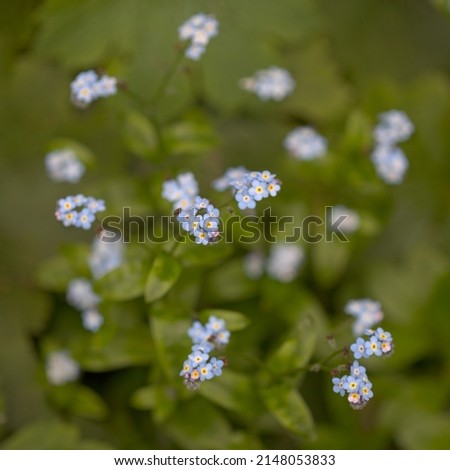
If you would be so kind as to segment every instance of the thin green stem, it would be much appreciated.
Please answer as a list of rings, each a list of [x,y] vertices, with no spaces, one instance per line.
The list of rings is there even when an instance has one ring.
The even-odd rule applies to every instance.
[[[345,348],[335,351],[320,361],[316,363],[308,365],[301,369],[313,372],[318,372],[322,370],[332,370],[332,368],[326,365],[329,361],[340,354],[342,354],[345,350]]]
[[[159,102],[163,97],[170,82],[177,70],[184,56],[185,47],[181,47],[178,51],[174,61],[173,62],[166,72],[152,97],[150,101],[151,104],[156,107]]]

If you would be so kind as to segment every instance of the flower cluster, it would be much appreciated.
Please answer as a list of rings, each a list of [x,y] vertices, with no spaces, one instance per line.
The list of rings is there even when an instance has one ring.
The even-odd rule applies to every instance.
[[[55,351],[48,355],[45,368],[47,377],[50,383],[54,385],[62,385],[71,382],[76,381],[80,375],[80,368],[78,364],[70,355],[67,351],[61,350]]]
[[[118,241],[114,242],[102,239],[106,231],[102,231],[94,240],[91,252],[88,258],[88,262],[93,278],[96,279],[100,278],[109,272],[120,266],[122,264],[124,255],[124,247],[123,243]]]
[[[67,302],[72,306],[81,312],[83,326],[87,331],[97,332],[104,322],[103,316],[98,311],[97,307],[101,300],[99,296],[93,291],[91,283],[86,279],[80,278],[76,278],[69,283],[66,295]]]
[[[383,312],[382,312],[380,303],[369,299],[361,299],[357,300],[351,300],[345,305],[344,310],[347,314],[354,316],[355,320],[352,326],[354,336],[359,336],[365,331],[383,320],[384,316]]]
[[[55,215],[57,220],[62,221],[63,225],[67,227],[72,225],[86,230],[90,229],[95,218],[96,213],[105,210],[105,204],[103,200],[97,199],[80,194],[75,196],[68,196],[58,200]]]
[[[194,15],[179,27],[179,36],[180,40],[191,40],[191,42],[185,53],[185,56],[193,60],[198,60],[205,51],[205,49],[210,39],[218,34],[218,22],[212,15],[208,15],[201,13],[199,13]]]
[[[403,151],[396,145],[400,142],[407,140],[412,134],[414,130],[414,126],[405,113],[397,110],[392,110],[384,113],[381,113],[379,117],[380,121],[375,128],[373,133],[376,144],[371,156],[372,161],[379,176],[388,184],[398,184],[402,182],[405,173],[408,168],[409,163]]]
[[[93,101],[99,98],[113,95],[117,93],[117,80],[115,77],[111,77],[107,75],[98,76],[94,70],[88,70],[77,75],[70,85],[72,101],[77,107],[85,107]]]
[[[361,366],[356,359],[350,367],[350,375],[345,375],[341,377],[336,377],[332,378],[333,387],[333,391],[343,397],[347,392],[347,398],[351,407],[355,409],[362,409],[373,396],[372,385],[367,376],[365,367]]]
[[[249,171],[242,167],[228,169],[224,176],[213,182],[213,186],[218,190],[222,190],[229,188],[234,190],[234,196],[239,208],[243,210],[247,208],[252,209],[256,207],[256,203],[270,196],[275,197],[280,189],[280,181],[276,179],[276,175],[272,174],[268,171]]]
[[[45,158],[45,163],[48,175],[53,181],[58,182],[66,181],[71,183],[75,183],[79,181],[85,172],[85,167],[84,163],[80,161],[74,151],[70,149],[60,149],[48,153]]]
[[[279,101],[291,94],[295,87],[295,82],[289,72],[284,69],[273,66],[266,69],[257,71],[253,76],[244,78],[240,81],[240,85],[243,89],[255,93],[263,101],[271,99]]]
[[[219,221],[220,211],[210,203],[208,199],[195,196],[194,205],[186,209],[180,211],[177,216],[177,221],[181,223],[181,228],[195,237],[195,243],[205,245],[216,242],[220,234],[219,229]]]
[[[337,205],[332,208],[330,223],[333,227],[335,223],[343,233],[352,233],[356,231],[360,226],[361,222],[360,217],[357,211],[350,209],[343,205]],[[342,217],[342,221],[338,220]]]
[[[298,127],[291,131],[286,137],[284,141],[284,146],[290,155],[300,160],[312,160],[324,156],[327,151],[327,140],[319,134],[312,128],[308,126],[304,126],[302,127]]]
[[[375,330],[367,329],[364,334],[370,339],[364,339],[364,337],[358,337],[355,342],[350,346],[350,350],[353,352],[355,359],[368,358],[374,355],[377,356],[388,356],[392,354],[394,346],[392,337],[390,333],[380,327]]]
[[[184,383],[187,388],[194,390],[200,386],[200,382],[211,379],[222,374],[222,369],[225,364],[223,360],[219,358],[210,356],[210,353],[217,348],[221,348],[229,342],[230,332],[226,329],[226,325],[224,320],[211,316],[205,326],[196,320],[187,332],[193,343],[191,355],[184,361],[183,368],[180,372],[180,376],[184,377]]]
[[[194,176],[190,171],[179,175],[174,179],[163,182],[162,197],[172,203],[174,209],[186,209],[194,205],[195,199],[199,192],[198,184]]]

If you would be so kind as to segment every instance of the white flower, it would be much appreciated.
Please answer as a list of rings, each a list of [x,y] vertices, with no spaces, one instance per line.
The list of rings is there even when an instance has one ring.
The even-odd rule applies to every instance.
[[[264,272],[264,261],[265,263],[264,254],[260,251],[252,251],[247,254],[243,259],[243,266],[245,274],[251,279],[255,280],[261,277]]]
[[[211,15],[207,15],[199,12],[198,14],[194,15],[179,27],[179,37],[181,41],[191,40],[191,45],[186,49],[185,56],[193,60],[198,60],[205,51],[206,45],[209,43],[210,39],[218,34],[218,21]]]
[[[355,317],[355,321],[352,327],[354,335],[359,336],[376,324],[382,321],[384,317],[384,315],[381,309],[381,303],[369,299],[360,299],[356,300],[351,300],[344,306],[344,312]]]
[[[91,252],[89,256],[88,261],[94,279],[98,279],[109,272],[113,270],[122,264],[124,255],[124,244],[120,241],[112,242],[104,241],[103,238],[105,232],[101,232],[98,237],[95,238],[93,243]]]
[[[345,233],[352,233],[359,229],[361,223],[359,214],[354,210],[350,209],[343,205],[338,205],[333,207],[332,206],[331,218],[330,223],[331,221],[332,227],[336,222],[338,229]],[[346,217],[339,223],[337,223],[340,217]]]
[[[406,114],[402,111],[394,110],[390,110],[379,115],[380,123],[375,128],[373,133],[377,144],[390,145],[406,140],[411,136],[414,131],[414,126]]]
[[[69,284],[66,295],[67,301],[70,305],[79,310],[84,310],[92,308],[95,308],[100,301],[100,297],[95,294],[93,290],[90,282],[86,279],[80,278],[72,280]]]
[[[194,205],[195,198],[198,194],[199,190],[198,184],[194,176],[191,172],[179,174],[177,178],[163,182],[163,186],[162,197],[167,200],[173,203],[173,209],[181,208],[184,209],[190,206]]]
[[[70,84],[72,102],[78,107],[85,107],[97,98],[110,96],[117,93],[117,78],[106,75],[99,77],[93,69],[85,72],[81,72]]]
[[[60,350],[50,353],[46,362],[46,374],[49,382],[55,385],[60,385],[77,380],[80,374],[80,368],[77,362],[72,359],[67,351]]]
[[[82,323],[84,328],[89,331],[94,332],[98,331],[103,324],[104,320],[103,316],[95,309],[89,309],[82,312]]]
[[[267,69],[257,71],[253,77],[243,78],[240,82],[241,87],[245,90],[253,92],[262,100],[267,100],[272,99],[278,101],[282,100],[294,90],[295,86],[295,82],[287,70],[273,66]]]
[[[48,175],[54,181],[58,182],[67,181],[71,183],[75,183],[79,181],[85,172],[85,166],[77,157],[74,151],[70,149],[62,149],[53,151],[47,154],[45,158],[45,163]]]
[[[300,267],[305,259],[304,251],[300,246],[293,244],[277,244],[272,247],[269,258],[268,257],[266,268],[270,277],[284,283],[291,282],[297,275]]]
[[[300,160],[311,160],[325,155],[327,151],[327,140],[319,134],[312,128],[308,126],[303,127],[297,127],[287,135],[284,141],[284,146],[291,155]]]
[[[408,160],[402,150],[398,147],[385,145],[378,145],[372,153],[371,158],[372,161],[380,178],[389,184],[399,184],[403,181],[404,175],[409,166]]]

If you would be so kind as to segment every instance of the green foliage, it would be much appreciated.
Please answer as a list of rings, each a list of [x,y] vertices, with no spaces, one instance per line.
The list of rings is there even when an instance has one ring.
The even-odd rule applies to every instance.
[[[80,0],[27,1],[5,4],[0,20],[1,177],[0,295],[0,445],[2,449],[366,449],[447,449],[449,440],[450,358],[448,308],[450,302],[449,217],[450,88],[448,55],[450,10],[446,0],[238,0],[216,1]],[[61,226],[54,218],[55,200],[80,193],[106,199],[107,215],[122,216],[125,207],[132,215],[155,217],[155,232],[164,233],[159,216],[173,216],[172,206],[161,198],[162,182],[190,170],[199,182],[200,194],[219,207],[224,221],[240,213],[228,194],[213,190],[210,184],[230,167],[242,165],[251,170],[271,170],[283,183],[278,197],[269,199],[273,216],[292,216],[298,226],[307,215],[324,217],[326,206],[344,204],[358,212],[362,225],[343,243],[337,239],[317,243],[297,242],[305,251],[305,260],[296,279],[283,283],[271,278],[267,270],[255,279],[247,277],[243,258],[256,249],[267,261],[272,245],[262,238],[251,244],[242,242],[243,227],[228,225],[227,239],[207,246],[187,243],[142,241],[142,232],[121,227],[125,239],[123,264],[94,280],[88,261],[95,234]],[[351,342],[351,319],[342,312],[347,300],[370,297],[381,302],[385,317],[383,326],[393,334],[396,352],[389,360],[366,363],[376,394],[364,410],[357,412],[332,391],[330,370],[346,362],[339,351]],[[391,109],[404,109],[416,127],[413,137],[402,145],[410,165],[403,185],[389,186],[378,178],[369,157],[373,146],[372,130],[379,113]],[[202,383],[199,390],[187,390],[179,373],[192,345],[186,332],[194,320],[206,323],[211,315],[224,319],[232,337],[227,347],[213,352],[227,363],[221,376]],[[241,79],[273,64],[288,69],[297,82],[293,94],[281,102],[261,101],[238,86]],[[119,94],[77,110],[70,101],[69,83],[78,72],[91,68],[120,78]],[[177,31],[180,24],[199,11],[216,15],[220,29],[199,62],[185,59]],[[67,304],[66,288],[75,277],[90,280],[97,295],[104,324],[96,333],[83,328],[80,312]],[[310,124],[327,138],[329,151],[321,160],[299,161],[287,155],[282,141],[291,129]],[[44,170],[46,152],[70,147],[86,166],[86,173],[78,184],[50,182]],[[79,380],[61,385],[52,384],[46,374],[48,353],[65,349],[81,367]],[[260,216],[269,203],[265,199],[254,212]],[[284,234],[278,228],[273,235],[280,240]]]

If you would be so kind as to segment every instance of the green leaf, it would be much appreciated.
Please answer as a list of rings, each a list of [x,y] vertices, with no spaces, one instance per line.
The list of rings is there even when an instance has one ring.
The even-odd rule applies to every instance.
[[[154,410],[152,415],[156,423],[165,422],[175,409],[177,403],[176,400],[176,395],[174,389],[168,386],[160,385],[148,385],[150,386],[143,387],[137,390],[131,397],[131,405],[136,408],[142,410]]]
[[[123,137],[126,145],[131,151],[140,156],[145,158],[152,159],[155,155],[155,151],[157,147],[157,138],[155,130],[151,123],[143,114],[136,111],[128,111],[125,117],[125,121],[123,133]]]
[[[205,309],[200,312],[199,316],[202,322],[207,323],[209,316],[215,316],[219,318],[224,320],[226,324],[226,328],[230,331],[238,331],[246,328],[250,323],[250,319],[241,313],[227,310],[215,309]]]
[[[270,385],[261,387],[260,392],[266,406],[282,425],[292,432],[302,437],[310,436],[313,431],[314,424],[311,413],[303,398],[297,390],[293,389],[291,385],[284,383],[277,383]]]
[[[136,390],[131,397],[130,402],[133,407],[140,410],[150,410],[154,408],[156,400],[155,387],[151,385],[147,385]]]
[[[112,338],[107,337],[104,342],[101,336],[102,330],[94,337],[90,343],[80,342],[73,347],[74,355],[77,359],[84,370],[95,372],[100,372],[118,369],[129,366],[144,365],[148,364],[153,356],[152,343],[152,339],[149,331],[145,328],[140,328],[126,329],[122,328],[116,332]]]
[[[59,387],[52,387],[49,392],[51,399],[59,409],[70,412],[78,416],[85,418],[97,420],[101,420],[105,418],[108,411],[106,406],[102,399],[91,389],[79,384],[69,384]]]
[[[331,242],[323,241],[313,246],[311,251],[313,271],[318,283],[323,286],[329,288],[336,284],[342,276],[346,269],[348,264],[351,252],[350,242],[343,242],[335,240],[337,241]]]
[[[227,409],[238,413],[242,416],[247,418],[256,417],[261,411],[261,405],[255,396],[255,385],[252,380],[248,375],[225,369],[222,375],[215,380],[204,382],[199,389],[200,394],[211,401]]]
[[[281,345],[269,358],[267,362],[269,370],[277,374],[289,374],[308,364],[314,351],[317,338],[317,325],[312,315],[307,313],[302,315],[300,319],[288,336]]]
[[[164,252],[162,252],[156,257],[148,275],[145,285],[145,300],[150,303],[162,297],[170,290],[177,280],[181,272],[181,266],[179,262],[170,255]]]
[[[65,257],[61,256],[55,256],[44,261],[39,267],[36,273],[36,279],[39,286],[47,290],[57,292],[64,292],[66,289],[68,284],[77,274]]]
[[[183,121],[177,122],[168,128],[165,133],[165,139],[169,147],[171,153],[176,154],[181,154],[198,155],[212,150],[217,144],[217,138],[211,125],[210,120],[200,113],[196,113],[186,117]]]
[[[202,399],[198,398],[182,404],[165,425],[170,437],[181,447],[187,449],[212,449],[227,448],[231,435],[231,428],[228,422],[215,406]]]
[[[141,260],[131,260],[126,262],[117,268],[103,276],[94,283],[95,290],[103,299],[108,300],[122,301],[132,299],[143,295],[144,291],[146,277],[148,266],[146,262]]]
[[[22,427],[3,443],[3,448],[7,450],[73,450],[77,448],[79,430],[74,426],[66,423],[43,421],[39,421]]]

